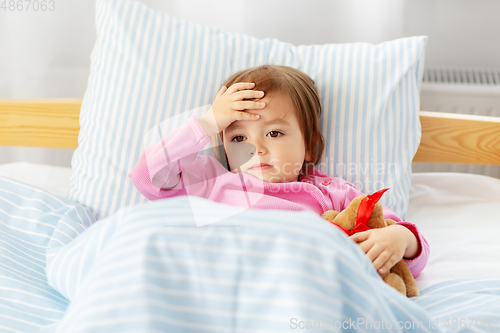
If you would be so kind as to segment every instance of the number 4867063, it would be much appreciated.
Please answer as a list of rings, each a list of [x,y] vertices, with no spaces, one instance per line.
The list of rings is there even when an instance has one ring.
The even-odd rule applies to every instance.
[[[54,11],[55,9],[55,0],[4,0],[0,6],[0,9],[6,11]]]

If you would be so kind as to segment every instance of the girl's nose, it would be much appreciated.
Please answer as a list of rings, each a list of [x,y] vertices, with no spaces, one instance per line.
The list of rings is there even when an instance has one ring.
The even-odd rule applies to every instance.
[[[257,151],[258,155],[266,154],[267,153],[267,149],[264,144],[260,143],[262,142],[255,141],[251,143],[251,147],[250,154],[254,155]]]

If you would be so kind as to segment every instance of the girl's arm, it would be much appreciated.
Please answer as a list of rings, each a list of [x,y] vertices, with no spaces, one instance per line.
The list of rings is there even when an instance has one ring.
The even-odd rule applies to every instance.
[[[198,122],[196,117],[192,116],[187,122],[156,143],[147,147],[129,175],[135,187],[147,198],[151,200],[188,194],[205,197],[208,189],[213,185],[216,176],[222,172],[228,172],[217,160],[209,156],[198,156],[199,152],[210,140]]]
[[[350,237],[356,242],[360,243],[365,242],[361,247],[374,263],[376,269],[385,269],[393,265],[402,258],[404,259],[411,271],[413,276],[417,277],[426,265],[430,250],[429,245],[424,237],[420,232],[415,224],[406,221],[402,221],[394,212],[383,205],[384,218],[388,218],[397,222],[391,227],[380,229],[374,229],[356,234]],[[345,208],[356,197],[364,194],[357,189],[354,185],[346,182]],[[371,241],[367,242],[370,237]]]
[[[187,123],[175,130],[159,142],[147,147],[129,176],[136,187],[145,197],[151,200],[180,195],[191,195],[209,198],[218,176],[228,172],[215,158],[208,156],[198,156],[198,152],[209,142],[212,135],[222,131],[234,121],[243,120],[257,120],[260,116],[246,111],[264,109],[265,103],[252,101],[248,99],[262,98],[265,92],[253,90],[255,83],[239,82],[228,88],[223,86],[215,98],[209,111],[198,119],[193,115]]]

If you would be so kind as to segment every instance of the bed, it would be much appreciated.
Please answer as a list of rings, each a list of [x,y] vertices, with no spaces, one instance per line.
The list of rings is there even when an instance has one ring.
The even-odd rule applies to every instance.
[[[499,244],[497,238],[500,233],[500,225],[497,211],[500,200],[500,180],[480,175],[453,173],[414,173],[412,177],[412,183],[407,220],[416,223],[431,244],[431,255],[428,265],[416,280],[422,295],[412,301],[431,314],[425,328],[437,323],[442,330],[457,328],[463,330],[492,331],[498,319],[498,295],[500,288]],[[457,115],[420,111],[423,133],[422,140],[414,161],[429,162],[478,163],[499,164],[498,137],[500,130],[500,118]],[[75,147],[77,143],[79,100],[2,100],[0,104],[0,114],[3,118],[0,143],[4,145],[24,145],[51,147]],[[14,273],[27,289],[16,291],[20,298],[16,300],[5,298],[5,289],[11,277],[2,274],[2,324],[0,328],[6,332],[23,330],[13,329],[19,327],[46,330],[55,329],[70,304],[65,298],[71,298],[70,294],[60,295],[47,285],[44,291],[38,285],[36,295],[24,295],[30,291],[25,282],[34,272],[22,261],[32,256],[27,250],[16,253],[5,246],[5,228],[2,233],[3,240],[1,265],[15,267],[14,261],[28,271],[14,269]],[[64,198],[68,195],[71,172],[71,168],[17,162],[0,166],[0,175],[2,199],[36,190],[31,199],[49,195]],[[83,231],[94,222],[90,217],[85,220],[77,220]],[[326,329],[334,327],[335,323],[323,324]],[[2,214],[2,225],[6,225],[6,216]],[[17,239],[15,244],[21,245],[25,240]],[[42,259],[38,268],[43,272]],[[41,113],[45,122],[39,121]],[[16,311],[11,312],[14,303]]]
[[[275,40],[260,40],[239,34],[223,32],[169,17],[133,0],[97,0],[96,12],[97,42],[91,56],[91,73],[83,99],[0,100],[0,145],[63,148],[76,148],[71,168],[19,162],[0,165],[0,332],[271,332],[298,331],[421,332],[500,332],[500,246],[496,238],[499,232],[500,180],[480,175],[456,173],[411,173],[411,162],[500,165],[500,118],[421,111],[418,100],[426,41],[422,36],[373,45],[363,44],[295,46]],[[418,226],[432,247],[427,267],[416,279],[422,295],[408,300],[382,281],[364,254],[342,232],[312,213],[243,209],[188,196],[149,202],[135,192],[126,176],[145,147],[159,138],[151,128],[168,131],[201,111],[227,74],[260,63],[289,64],[305,71],[316,81],[325,111],[320,125],[327,136],[324,170],[331,175],[340,170],[329,166],[329,157],[345,166],[388,164],[394,168],[377,173],[345,172],[346,179],[365,187],[365,193],[390,183],[386,204]],[[387,131],[400,125],[404,130]]]

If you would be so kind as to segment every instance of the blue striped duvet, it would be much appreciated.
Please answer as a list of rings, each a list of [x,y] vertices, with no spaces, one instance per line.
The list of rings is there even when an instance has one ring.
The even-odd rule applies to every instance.
[[[39,189],[0,176],[0,332],[314,332],[345,331],[376,332],[499,331],[500,295],[500,280],[454,280],[427,288],[420,297],[408,300],[383,283],[363,253],[341,232],[311,212],[292,212],[261,210],[235,210],[232,216],[201,227],[196,226],[191,207],[206,210],[207,217],[234,208],[200,198],[180,197],[127,207],[97,223],[87,209],[67,199],[53,196]]]

